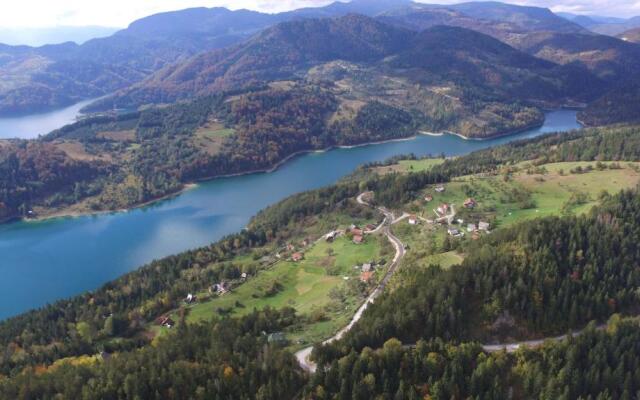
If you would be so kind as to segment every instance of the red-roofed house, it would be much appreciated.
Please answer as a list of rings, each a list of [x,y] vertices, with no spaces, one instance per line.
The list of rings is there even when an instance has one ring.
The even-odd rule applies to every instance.
[[[360,280],[363,282],[368,283],[372,280],[374,276],[374,272],[373,271],[370,271],[366,272],[362,272],[360,276]]]
[[[353,228],[349,231],[355,236],[357,235],[361,236],[364,235],[364,231],[362,229],[358,228]]]
[[[477,204],[477,203],[474,198],[469,198],[465,200],[464,203],[463,202],[465,208],[475,208]]]

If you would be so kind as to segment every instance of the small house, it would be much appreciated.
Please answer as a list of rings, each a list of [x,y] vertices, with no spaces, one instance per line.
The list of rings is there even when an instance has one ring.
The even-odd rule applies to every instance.
[[[441,193],[445,192],[445,187],[443,186],[439,186],[435,188],[435,190],[437,193]]]
[[[463,233],[461,232],[456,228],[449,228],[448,230],[448,234],[451,236],[455,237],[459,237],[463,236]]]
[[[426,202],[430,202],[433,201],[433,196],[429,194],[427,194],[424,199]]]
[[[241,279],[243,279],[243,280],[247,279],[248,276],[246,272],[243,272],[241,275]]]
[[[186,298],[185,301],[187,304],[190,304],[196,301],[197,299],[196,295],[189,293]]]
[[[293,251],[295,250],[295,246],[294,245],[289,243],[288,245],[287,243],[287,251]]]
[[[334,231],[329,233],[325,236],[325,240],[330,243],[334,241],[337,236],[337,233],[338,232]]]
[[[464,225],[464,220],[459,218],[459,219],[456,220],[457,223],[462,225],[463,223]]]
[[[374,273],[371,271],[367,271],[369,272],[362,272],[360,276],[360,280],[365,283],[369,283],[374,277]]]
[[[209,290],[211,293],[215,293],[221,295],[225,294],[228,290],[224,282],[220,282],[222,283],[217,283],[211,286]]]
[[[373,268],[371,263],[366,263],[362,265],[361,270],[363,272],[368,272],[372,271],[372,267]]]
[[[303,253],[299,252],[297,252],[293,254],[291,258],[293,260],[291,261],[297,262],[301,261],[304,257]]]
[[[465,200],[463,204],[465,208],[474,208],[477,206],[477,202],[473,198],[469,198]]]
[[[361,235],[354,235],[353,238],[353,242],[356,244],[362,244],[364,241],[364,237]]]
[[[364,231],[362,229],[355,227],[357,228],[353,228],[349,231],[355,236],[357,235],[361,236],[364,235]]]
[[[418,220],[416,216],[414,215],[410,215],[408,219],[408,223],[411,225],[416,225],[418,224]]]
[[[442,203],[437,209],[438,214],[442,215],[446,215],[448,213],[449,209],[449,205],[445,203]]]
[[[469,232],[473,232],[477,230],[477,228],[476,224],[468,224],[467,227],[467,231]]]
[[[168,328],[174,327],[175,323],[170,317],[166,316],[163,316],[156,319],[156,323],[158,323],[158,325]]]
[[[490,224],[488,222],[480,221],[478,225],[478,229],[482,231],[488,232],[490,228]]]

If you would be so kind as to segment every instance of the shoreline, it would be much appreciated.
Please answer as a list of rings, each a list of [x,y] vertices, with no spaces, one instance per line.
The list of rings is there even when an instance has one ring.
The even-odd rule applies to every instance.
[[[243,172],[239,172],[230,174],[218,175],[202,178],[194,181],[193,183],[212,181],[212,180],[236,177],[261,173],[271,173],[276,171],[286,163],[299,156],[315,153],[323,153],[334,150],[345,149],[350,149],[396,142],[407,141],[414,140],[419,135],[413,135],[406,137],[358,144],[352,145],[340,145],[325,147],[327,148],[318,149],[300,150],[289,155],[277,162],[272,166]]]
[[[451,135],[456,136],[464,140],[485,141],[513,135],[543,126],[545,121],[530,125],[518,129],[484,138],[477,138],[467,137],[459,133],[444,131],[439,133],[422,131],[410,136],[385,140],[348,145],[335,145],[320,149],[310,149],[297,151],[285,157],[271,166],[247,171],[205,177],[185,183],[177,191],[125,208],[114,210],[86,211],[74,211],[68,210],[74,205],[35,218],[11,217],[0,221],[0,226],[16,222],[37,223],[55,219],[75,218],[124,213],[151,206],[157,203],[174,198],[190,190],[197,188],[199,184],[219,179],[224,179],[256,174],[275,172],[285,164],[295,158],[306,154],[327,152],[332,150],[345,149],[351,149],[395,142],[410,141],[421,135],[436,137],[441,137],[445,135]],[[585,125],[578,121],[583,126]]]
[[[4,220],[0,220],[0,225],[10,224],[15,222],[36,223],[45,222],[49,220],[86,217],[103,215],[124,213],[151,206],[157,203],[174,198],[190,190],[197,188],[200,183],[209,182],[218,179],[224,179],[264,173],[271,173],[276,171],[285,164],[295,158],[306,154],[317,153],[322,153],[333,150],[340,149],[349,149],[402,141],[409,141],[415,139],[417,135],[407,137],[352,145],[330,146],[324,149],[310,150],[302,150],[292,153],[276,163],[273,166],[247,171],[201,178],[184,184],[180,190],[137,204],[131,205],[130,207],[113,210],[87,211],[66,211],[63,209],[47,214],[33,218],[17,217],[11,217]]]
[[[129,212],[137,209],[144,208],[169,199],[176,197],[193,189],[197,188],[198,184],[194,182],[195,183],[186,183],[180,190],[161,196],[157,198],[151,199],[139,204],[130,206],[132,207],[113,210],[87,211],[64,211],[64,209],[53,212],[52,213],[32,218],[17,217],[11,218],[5,221],[0,220],[0,225],[16,222],[35,223],[45,222],[49,220],[60,219],[66,219],[97,216],[111,214],[117,214]]]
[[[521,133],[544,126],[546,119],[542,121],[530,124],[526,126],[508,131],[491,135],[486,137],[471,137],[455,132],[451,131],[433,132],[423,131],[419,131],[419,134],[422,135],[436,137],[441,137],[447,135],[456,136],[463,140],[470,141],[481,141],[492,140]],[[581,125],[585,125],[578,121]]]

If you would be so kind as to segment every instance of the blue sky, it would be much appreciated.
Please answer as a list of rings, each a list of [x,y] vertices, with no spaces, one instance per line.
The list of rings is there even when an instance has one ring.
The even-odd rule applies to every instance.
[[[33,0],[20,0],[3,3],[0,15],[0,27],[45,27],[65,25],[79,26],[92,25],[123,27],[134,20],[154,13],[199,6],[213,7],[222,6],[235,9],[245,8],[269,12],[281,11],[306,6],[317,6],[329,4],[332,0],[57,0],[53,1]],[[640,15],[640,0],[511,0],[513,4],[531,5],[548,7],[555,11],[566,11],[585,14],[595,14],[626,17]],[[458,1],[443,0],[438,3],[453,3]]]

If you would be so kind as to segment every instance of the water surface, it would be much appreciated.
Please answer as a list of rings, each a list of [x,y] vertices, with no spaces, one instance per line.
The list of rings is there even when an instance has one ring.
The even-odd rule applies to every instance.
[[[94,288],[152,260],[210,243],[228,234],[241,230],[258,211],[292,194],[331,184],[363,163],[384,160],[394,155],[412,153],[419,155],[434,154],[459,155],[483,148],[554,131],[565,131],[580,127],[576,121],[576,112],[564,110],[548,113],[543,127],[515,135],[484,141],[464,140],[455,136],[420,136],[415,139],[304,155],[291,160],[274,172],[213,180],[172,199],[130,212],[58,219],[41,222],[21,222],[0,226],[0,319]]]
[[[74,122],[79,115],[82,108],[95,100],[87,100],[70,106],[65,108],[43,113],[13,117],[0,117],[0,139],[16,138],[25,139],[31,139],[48,133],[63,126]]]

